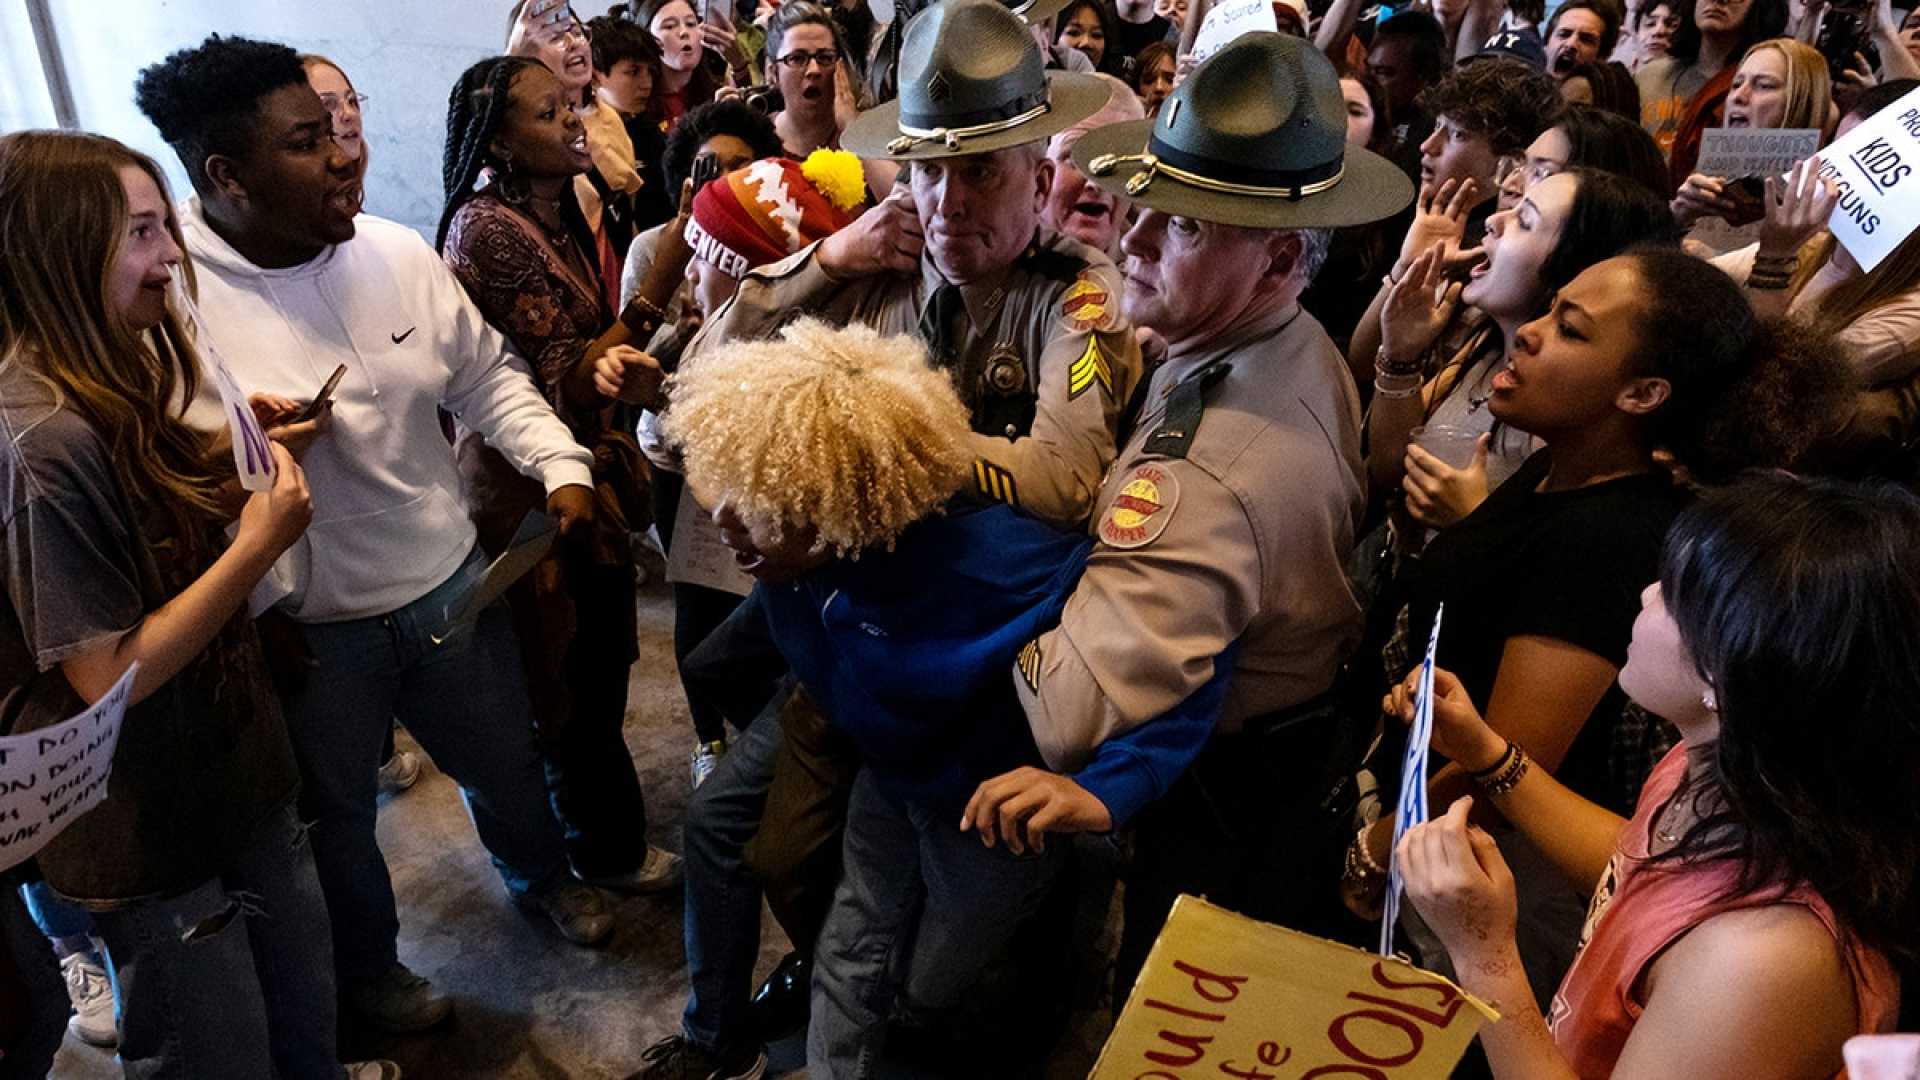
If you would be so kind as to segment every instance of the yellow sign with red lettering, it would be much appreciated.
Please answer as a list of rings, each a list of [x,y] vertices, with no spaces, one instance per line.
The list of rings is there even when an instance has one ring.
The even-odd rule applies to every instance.
[[[1446,1080],[1483,1022],[1498,1019],[1497,1012],[1444,978],[1406,963],[1247,918],[1187,895],[1178,899],[1089,1080],[1322,1080]]]

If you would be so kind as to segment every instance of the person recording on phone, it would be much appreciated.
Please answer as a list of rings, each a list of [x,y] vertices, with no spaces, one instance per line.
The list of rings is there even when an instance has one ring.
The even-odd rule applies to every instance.
[[[654,89],[649,109],[667,135],[690,110],[714,101],[719,90],[729,84],[746,88],[754,83],[750,57],[741,42],[725,0],[700,0],[700,9],[684,0],[634,0],[629,9],[631,19],[652,33],[662,53],[661,77]]]
[[[504,604],[489,607],[468,625],[448,621],[482,564],[454,456],[441,430],[440,409],[483,436],[539,487],[563,534],[584,534],[593,521],[591,454],[576,443],[501,334],[489,327],[446,266],[412,229],[360,213],[360,172],[332,139],[332,122],[293,51],[277,44],[217,35],[143,70],[135,100],[178,155],[198,195],[182,208],[182,231],[199,271],[200,304],[215,342],[247,388],[305,400],[343,363],[350,369],[335,391],[331,431],[304,455],[318,510],[307,534],[276,567],[277,607],[299,631],[304,667],[282,691],[315,861],[333,929],[334,962],[343,1001],[372,1024],[389,1031],[417,1031],[446,1019],[452,1003],[398,960],[395,896],[375,834],[376,774],[384,731],[397,716],[462,789],[478,832],[515,902],[550,919],[567,938],[586,945],[606,938],[614,923],[603,896],[570,876],[562,833],[548,800],[513,628]]]

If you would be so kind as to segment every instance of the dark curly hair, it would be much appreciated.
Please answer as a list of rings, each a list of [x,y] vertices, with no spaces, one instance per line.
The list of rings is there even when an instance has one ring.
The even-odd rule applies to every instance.
[[[1575,105],[1568,108],[1556,125],[1566,134],[1569,145],[1568,165],[1591,168],[1638,181],[1664,200],[1672,197],[1666,161],[1653,139],[1636,120],[1592,106]]]
[[[1628,253],[1640,282],[1640,303],[1633,315],[1637,344],[1628,366],[1638,374],[1666,379],[1672,389],[1665,403],[1647,417],[1647,435],[1653,448],[1670,453],[1687,480],[1702,484],[1726,483],[1746,468],[1793,468],[1822,437],[1838,429],[1852,383],[1829,343],[1791,321],[1763,322],[1753,310],[1741,287],[1700,259],[1672,250],[1638,250]]]
[[[1567,72],[1566,78],[1569,82],[1576,78],[1586,79],[1592,95],[1591,107],[1618,115],[1637,124],[1641,115],[1641,103],[1638,87],[1633,77],[1623,65],[1610,61],[1576,65]]]
[[[1775,471],[1750,475],[1722,491],[1708,493],[1678,518],[1669,534],[1660,577],[1664,602],[1699,673],[1713,689],[1720,717],[1718,736],[1672,798],[1690,801],[1699,819],[1660,860],[1670,867],[1728,861],[1738,871],[1733,896],[1810,886],[1833,908],[1845,932],[1909,968],[1920,956],[1920,893],[1914,871],[1920,856],[1920,650],[1912,628],[1920,623],[1920,499],[1904,487],[1797,478]]]
[[[1441,79],[1451,64],[1445,28],[1431,12],[1416,7],[1392,15],[1378,25],[1369,44],[1370,50],[1392,40],[1399,39],[1407,43],[1417,76],[1423,83],[1432,84]]]
[[[213,34],[196,47],[180,50],[139,72],[135,87],[135,103],[179,157],[195,190],[208,195],[204,164],[211,155],[242,156],[251,149],[260,100],[289,85],[308,85],[300,53],[282,44]]]
[[[1556,83],[1546,74],[1521,61],[1502,57],[1488,57],[1457,68],[1421,94],[1419,103],[1432,117],[1446,117],[1469,133],[1485,136],[1497,154],[1517,154],[1558,120],[1565,108]]]
[[[784,156],[786,152],[770,117],[737,99],[711,103],[689,111],[674,128],[667,141],[663,157],[663,167],[669,193],[677,200],[682,183],[692,174],[694,162],[701,145],[715,136],[730,135],[748,144],[754,159]]]

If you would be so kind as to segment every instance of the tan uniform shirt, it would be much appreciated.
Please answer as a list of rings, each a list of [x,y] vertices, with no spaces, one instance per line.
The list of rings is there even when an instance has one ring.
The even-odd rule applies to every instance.
[[[1120,412],[1140,379],[1141,359],[1132,330],[1120,312],[1120,276],[1107,256],[1068,237],[1045,236],[998,281],[959,287],[965,312],[954,329],[957,354],[949,370],[976,420],[974,487],[987,500],[1009,503],[1056,524],[1077,528],[1088,520],[1104,473],[1117,452],[1113,433]],[[926,259],[918,276],[878,275],[843,282],[828,275],[814,259],[817,244],[783,261],[750,271],[737,294],[689,346],[689,357],[719,341],[767,338],[791,320],[807,314],[838,324],[861,323],[886,334],[919,335],[922,315],[943,279]],[[1011,425],[983,433],[982,416],[1004,412],[1008,402],[1032,397],[1032,417],[1024,433]]]
[[[1015,666],[1016,689],[1048,766],[1066,772],[1082,766],[1099,743],[1168,711],[1213,677],[1215,656],[1236,639],[1242,643],[1221,718],[1221,730],[1236,731],[1248,719],[1305,702],[1327,690],[1360,629],[1362,614],[1345,569],[1365,507],[1358,396],[1341,357],[1317,321],[1294,305],[1171,356],[1153,377],[1133,432],[1102,488],[1091,528],[1098,541],[1058,627],[1030,643]],[[1181,415],[1182,396],[1205,411]]]

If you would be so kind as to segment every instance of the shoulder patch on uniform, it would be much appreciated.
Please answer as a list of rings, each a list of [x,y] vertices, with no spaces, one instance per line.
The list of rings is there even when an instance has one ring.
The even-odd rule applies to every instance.
[[[1001,502],[1009,506],[1018,507],[1017,492],[1013,475],[1007,470],[985,459],[977,459],[974,463],[974,473],[977,492],[988,501]]]
[[[1111,330],[1118,322],[1118,298],[1091,270],[1082,270],[1064,295],[1061,305],[1064,326],[1073,333],[1100,332]]]
[[[1163,532],[1177,505],[1179,492],[1177,476],[1165,464],[1147,463],[1133,467],[1117,494],[1101,516],[1097,531],[1099,539],[1112,548],[1135,549],[1149,544]]]
[[[1069,367],[1069,400],[1075,399],[1091,386],[1097,383],[1105,389],[1109,400],[1114,396],[1113,379],[1111,365],[1100,345],[1098,334],[1088,334],[1086,349]]]
[[[1018,653],[1017,662],[1020,673],[1029,690],[1037,695],[1042,655],[1038,638],[1028,642]]]

